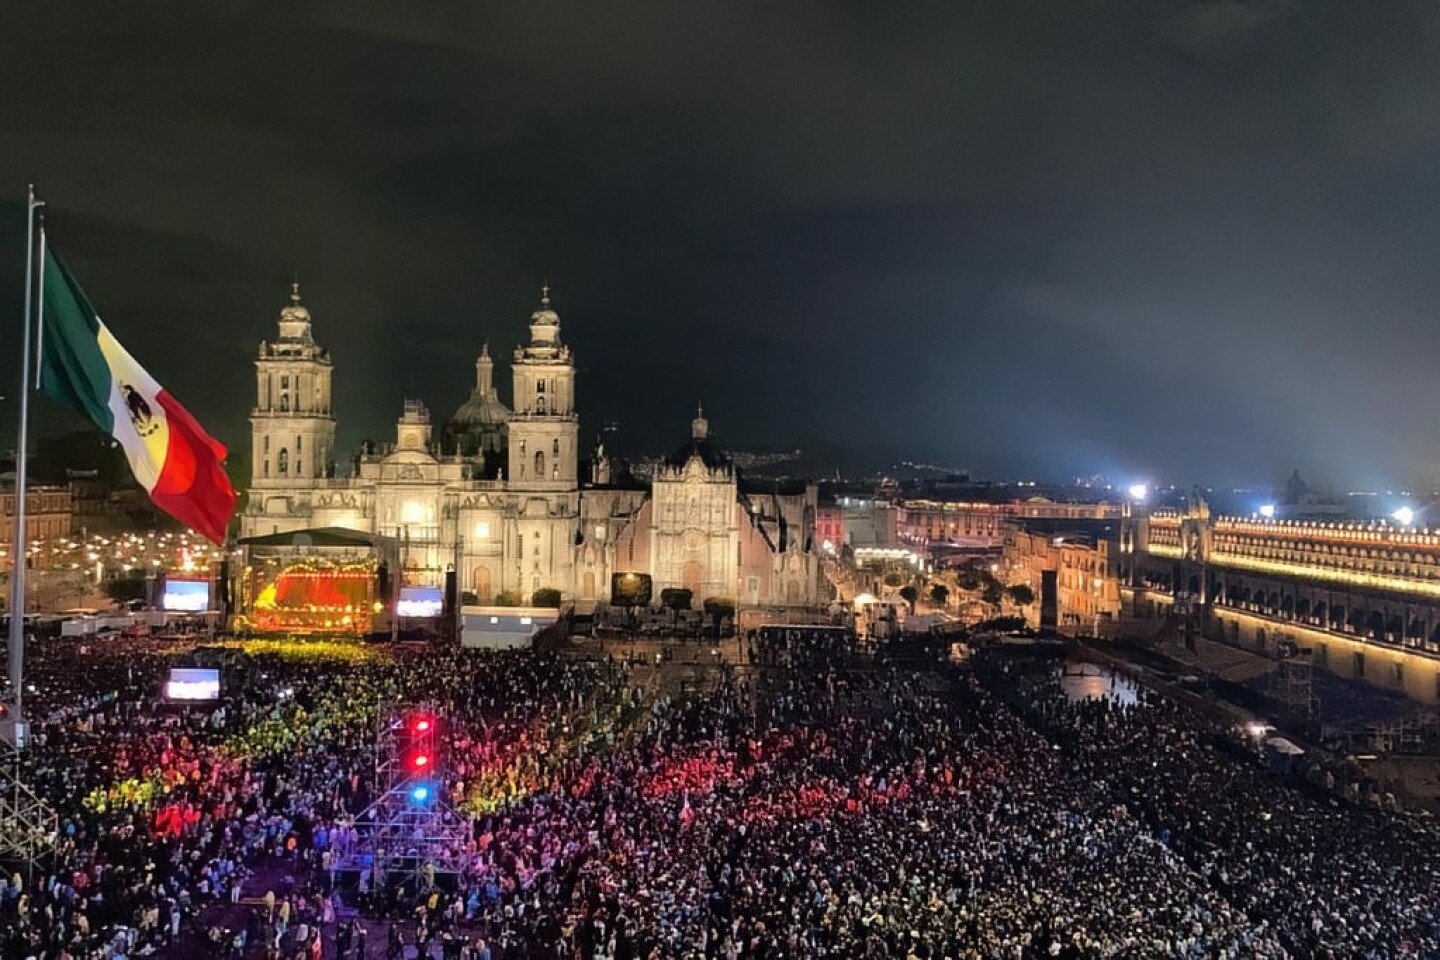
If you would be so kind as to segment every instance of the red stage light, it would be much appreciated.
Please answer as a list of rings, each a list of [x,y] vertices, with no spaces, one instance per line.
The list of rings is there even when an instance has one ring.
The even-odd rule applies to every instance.
[[[418,771],[427,768],[430,764],[430,759],[428,755],[424,753],[420,753],[410,757],[410,764],[411,768]]]
[[[414,727],[414,731],[421,733],[429,731],[431,727],[431,723],[429,719],[423,718],[415,720]]]

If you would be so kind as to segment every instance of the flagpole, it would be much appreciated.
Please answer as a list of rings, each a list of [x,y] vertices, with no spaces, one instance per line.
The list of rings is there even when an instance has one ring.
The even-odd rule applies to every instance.
[[[35,322],[35,362],[33,383],[36,393],[41,389],[42,367],[44,348],[44,288],[43,284],[46,258],[46,238],[43,211],[37,211],[36,218],[39,237],[38,261],[40,265],[39,282],[36,286],[35,295],[36,299]],[[36,207],[44,207],[43,202]]]
[[[35,211],[44,204],[36,200],[32,183],[27,193],[26,267],[23,303],[21,366],[21,387],[18,400],[19,416],[16,445],[16,469],[14,525],[11,546],[10,616],[8,638],[8,656],[9,678],[12,687],[13,721],[12,735],[17,747],[23,743],[23,690],[25,587],[28,544],[26,534],[28,424],[32,325],[35,282],[34,269]]]

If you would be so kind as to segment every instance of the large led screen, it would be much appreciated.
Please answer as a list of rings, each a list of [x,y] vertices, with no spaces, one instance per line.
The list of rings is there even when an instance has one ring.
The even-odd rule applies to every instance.
[[[220,673],[218,669],[202,668],[171,668],[165,687],[165,698],[172,701],[199,702],[220,700]]]
[[[396,605],[396,614],[402,617],[437,617],[443,614],[443,595],[441,587],[414,586],[401,588],[400,595]]]
[[[211,609],[210,589],[211,585],[209,580],[166,578],[161,600],[163,610],[177,612],[204,612]]]

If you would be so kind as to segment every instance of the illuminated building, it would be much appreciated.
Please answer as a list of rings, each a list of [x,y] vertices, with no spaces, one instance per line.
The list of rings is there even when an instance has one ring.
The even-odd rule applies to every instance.
[[[1120,532],[1119,521],[1014,518],[1005,525],[1002,579],[1006,585],[1027,584],[1038,600],[1020,610],[1032,627],[1039,627],[1043,575],[1047,570],[1056,572],[1057,614],[1061,633],[1087,635],[1111,635],[1121,615]]]
[[[1122,573],[1126,581],[1124,616],[1133,622],[1165,618],[1178,597],[1201,609],[1206,635],[1255,652],[1273,655],[1278,644],[1287,640],[1312,651],[1314,662],[1340,675],[1395,689],[1426,702],[1440,701],[1440,532],[1394,524],[1214,516],[1197,490],[1184,509],[1147,511],[1128,507],[1121,535]]]
[[[899,521],[901,536],[909,540],[987,548],[1001,546],[1005,537],[1005,520],[1017,512],[1013,503],[962,502],[926,500],[904,500],[900,505],[901,512]]]
[[[29,542],[70,536],[74,521],[72,489],[62,486],[42,486],[30,485],[26,495],[26,523],[25,538]],[[0,546],[8,548],[13,532],[17,494],[12,489],[0,489],[0,531]]]
[[[392,445],[360,452],[348,477],[335,477],[330,355],[315,342],[310,314],[296,289],[280,315],[278,340],[262,343],[256,361],[257,403],[252,415],[253,473],[240,531],[243,541],[267,538],[266,545],[323,532],[343,552],[348,530],[367,539],[372,556],[396,555],[395,587],[443,585],[447,570],[455,570],[457,589],[485,603],[504,593],[523,601],[543,589],[559,590],[564,600],[584,607],[607,601],[613,575],[648,573],[656,591],[670,587],[691,589],[695,604],[712,597],[748,605],[819,603],[824,582],[813,538],[816,496],[813,484],[782,490],[748,485],[714,443],[702,413],[692,421],[690,441],[667,460],[648,485],[613,484],[608,458],[597,448],[589,478],[580,478],[574,360],[546,291],[529,321],[529,339],[514,351],[512,410],[496,396],[488,344],[476,360],[476,387],[435,439],[429,411],[421,401],[405,401]]]

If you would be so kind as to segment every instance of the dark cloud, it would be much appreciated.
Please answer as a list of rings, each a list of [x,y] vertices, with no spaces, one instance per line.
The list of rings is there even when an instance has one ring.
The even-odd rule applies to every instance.
[[[1221,0],[1206,3],[944,4],[547,3],[434,5],[226,3],[7,5],[0,22],[0,192],[12,201],[35,178],[52,204],[52,235],[123,338],[234,447],[244,441],[254,343],[268,334],[294,271],[335,358],[343,443],[387,435],[403,395],[418,394],[442,414],[463,399],[481,340],[508,354],[547,276],[579,361],[585,429],[619,417],[632,450],[669,446],[702,398],[725,443],[848,445],[859,458],[902,453],[990,472],[1150,471],[1179,480],[1267,479],[1294,464],[1334,486],[1433,482],[1440,401],[1428,387],[1435,297],[1438,16],[1428,6]],[[7,322],[16,315],[14,270],[0,270]]]

